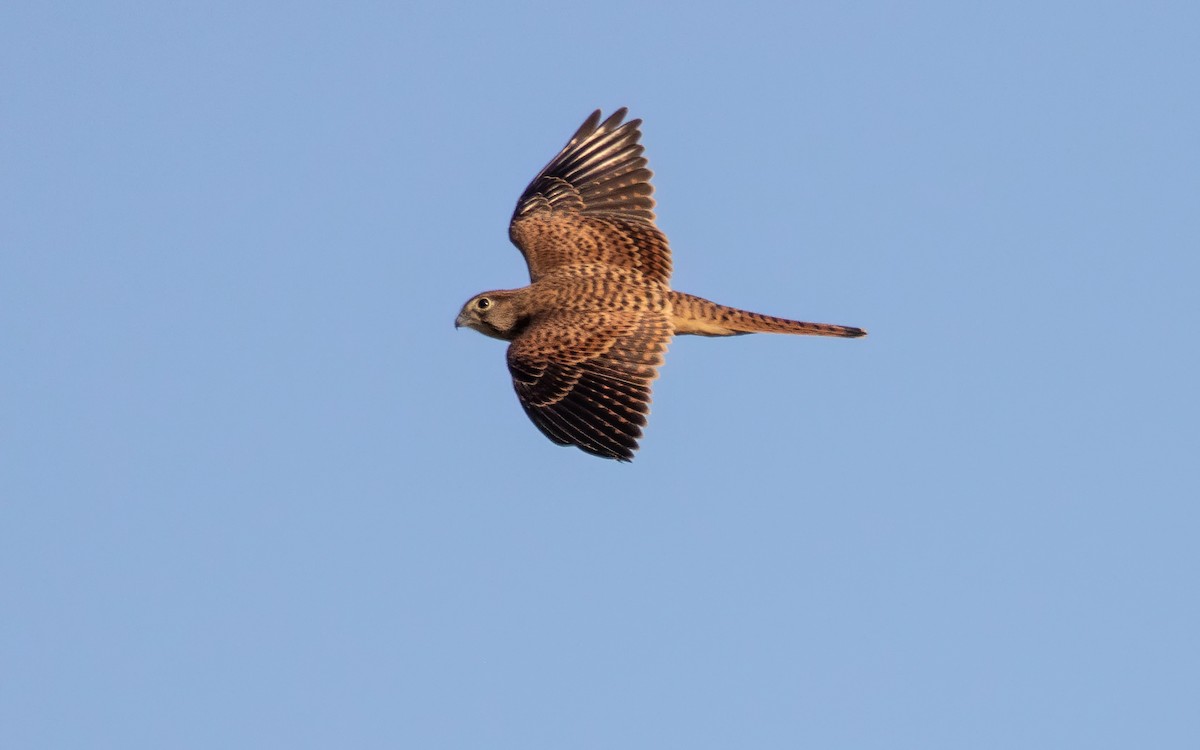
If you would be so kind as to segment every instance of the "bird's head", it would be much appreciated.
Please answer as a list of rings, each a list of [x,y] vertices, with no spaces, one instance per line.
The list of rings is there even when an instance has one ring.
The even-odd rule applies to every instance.
[[[524,325],[524,317],[521,313],[521,304],[513,291],[499,290],[477,294],[465,303],[455,321],[455,328],[467,327],[491,337],[503,340],[512,340]]]

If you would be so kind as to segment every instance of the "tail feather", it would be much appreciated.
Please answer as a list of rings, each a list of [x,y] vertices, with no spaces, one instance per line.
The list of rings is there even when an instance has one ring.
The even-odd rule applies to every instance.
[[[710,336],[725,336],[752,333],[777,333],[855,338],[864,336],[868,333],[861,328],[829,324],[798,321],[755,313],[718,304],[696,296],[671,290],[669,294],[673,312],[673,322],[676,334],[690,334]]]

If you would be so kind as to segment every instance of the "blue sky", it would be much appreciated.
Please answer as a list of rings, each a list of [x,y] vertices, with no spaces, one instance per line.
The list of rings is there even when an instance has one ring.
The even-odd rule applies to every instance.
[[[1192,3],[610,4],[279,4],[8,3],[0,16],[0,438],[0,747],[847,748],[1186,747],[1200,736],[1196,341],[1200,229],[1200,13]],[[551,445],[527,422],[511,390],[500,343],[451,326],[470,294],[527,281],[505,227],[518,194],[593,108],[641,116],[662,226],[674,247],[676,288],[765,313],[867,327],[870,337],[853,341],[757,336],[672,343],[638,460],[624,466]]]

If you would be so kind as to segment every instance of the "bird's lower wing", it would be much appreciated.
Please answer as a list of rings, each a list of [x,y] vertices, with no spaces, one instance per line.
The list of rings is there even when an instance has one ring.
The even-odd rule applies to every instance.
[[[665,313],[633,311],[607,312],[572,312],[555,313],[535,321],[509,345],[508,364],[519,400],[530,419],[551,440],[561,445],[574,445],[593,455],[625,461],[631,460],[646,422],[651,396],[651,382],[655,379],[671,336],[671,325]]]

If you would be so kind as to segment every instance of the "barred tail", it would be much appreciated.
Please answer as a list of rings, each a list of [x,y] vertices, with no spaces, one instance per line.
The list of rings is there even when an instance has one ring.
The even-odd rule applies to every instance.
[[[726,336],[760,332],[842,337],[853,338],[865,336],[867,332],[861,328],[829,324],[797,321],[750,312],[718,304],[696,296],[671,290],[669,294],[673,312],[673,323],[676,334],[692,334],[710,336]]]

